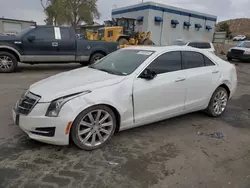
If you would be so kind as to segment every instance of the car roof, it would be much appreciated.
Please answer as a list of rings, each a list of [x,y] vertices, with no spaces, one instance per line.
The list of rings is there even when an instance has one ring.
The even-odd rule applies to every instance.
[[[173,46],[159,46],[153,45],[151,46],[132,46],[124,48],[123,48],[124,50],[129,49],[141,50],[152,51],[158,52],[158,53],[170,51],[192,51],[203,52],[203,50],[200,50],[200,49],[187,46],[177,46],[179,45]]]

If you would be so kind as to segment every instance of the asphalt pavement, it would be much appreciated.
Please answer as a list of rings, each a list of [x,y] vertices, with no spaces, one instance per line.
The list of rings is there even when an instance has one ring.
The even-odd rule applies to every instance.
[[[22,93],[27,89],[29,85],[39,80],[64,71],[81,67],[77,64],[59,65],[22,65],[17,73],[5,74],[0,74],[0,123],[0,187],[7,188],[34,188],[55,188],[59,187],[88,188],[164,188],[211,188],[250,188],[250,63],[233,62],[237,64],[238,74],[238,88],[233,98],[229,103],[226,111],[221,118],[211,118],[202,112],[198,112],[178,117],[141,127],[117,133],[105,147],[91,152],[79,150],[72,142],[69,146],[56,146],[39,143],[28,138],[12,121],[11,109]],[[222,133],[222,137],[216,137],[216,132]]]

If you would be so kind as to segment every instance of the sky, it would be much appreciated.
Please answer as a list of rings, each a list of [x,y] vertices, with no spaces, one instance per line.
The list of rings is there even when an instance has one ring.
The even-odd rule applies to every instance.
[[[150,0],[152,1],[168,5],[182,8],[196,11],[209,14],[215,15],[218,17],[218,21],[220,21],[237,18],[250,18],[250,13],[249,9],[250,5],[250,0]],[[0,0],[0,17],[10,18],[14,19],[31,20],[35,21],[39,24],[44,24],[45,15],[44,14],[43,9],[40,3],[40,0]],[[111,18],[111,10],[114,8],[119,8],[139,3],[143,0],[98,0],[98,9],[101,14],[101,18],[98,22],[100,23]],[[147,0],[144,0],[145,3]]]

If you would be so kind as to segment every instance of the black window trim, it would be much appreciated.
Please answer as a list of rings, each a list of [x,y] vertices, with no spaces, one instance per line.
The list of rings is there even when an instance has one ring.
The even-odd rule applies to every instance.
[[[205,62],[205,67],[214,66],[218,65],[214,63],[215,62],[210,59],[210,58],[203,54],[204,64]],[[205,57],[213,63],[213,65],[206,65],[205,58]]]
[[[197,53],[202,55],[203,57],[204,56],[204,54],[196,51],[181,51],[182,59],[184,55],[183,56],[183,52],[192,52]],[[183,70],[193,69],[200,68],[202,68],[200,67],[186,68],[186,65],[183,59],[183,64],[184,66]],[[205,67],[206,67],[204,57],[203,58],[204,64],[205,65],[201,67]]]
[[[181,58],[181,69],[177,71],[184,70],[184,65],[182,55],[182,51],[180,50],[171,50],[169,51],[165,51],[161,53],[158,55],[153,59],[146,65],[144,65],[146,66],[142,68],[142,72],[141,70],[136,77],[136,79],[141,77],[140,76],[147,67],[157,59],[157,58],[166,53],[175,52],[180,52]],[[177,72],[175,71],[170,71],[172,72],[167,72],[163,74],[174,72]]]
[[[214,65],[214,66],[218,66],[219,65],[212,60],[211,59],[211,58],[200,52],[196,51],[186,51],[182,50],[181,52],[182,60],[183,70],[191,69],[200,68],[202,67],[186,68],[185,65],[183,58],[183,52],[195,52],[201,54],[203,57],[204,62],[204,66],[203,67],[210,67],[205,64],[205,60],[204,56],[210,60]]]

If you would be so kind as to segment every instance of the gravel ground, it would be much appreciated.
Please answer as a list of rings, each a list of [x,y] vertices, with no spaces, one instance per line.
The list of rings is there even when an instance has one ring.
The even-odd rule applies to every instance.
[[[136,188],[189,188],[193,187],[202,188],[223,188],[250,188],[250,64],[237,62],[239,83],[237,91],[223,116],[219,118],[211,118],[200,112],[190,114],[122,132],[116,134],[110,142],[103,148],[90,152],[80,150],[72,144],[63,147],[48,145],[31,140],[12,122],[11,109],[22,93],[34,82],[54,74],[80,67],[76,64],[66,65],[37,65],[33,66],[23,65],[18,73],[8,74],[0,74],[0,118],[1,122],[0,131],[0,187],[7,188],[11,187],[40,188],[60,187],[89,188],[115,188],[119,187]],[[225,137],[221,139],[217,139],[204,135],[197,134],[219,132],[223,133]]]

